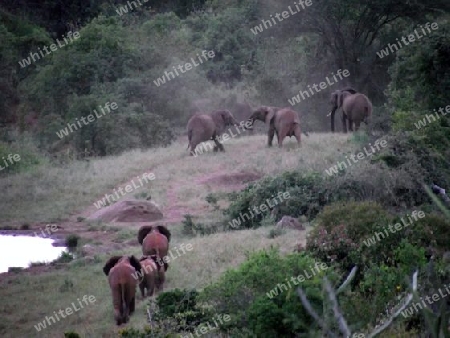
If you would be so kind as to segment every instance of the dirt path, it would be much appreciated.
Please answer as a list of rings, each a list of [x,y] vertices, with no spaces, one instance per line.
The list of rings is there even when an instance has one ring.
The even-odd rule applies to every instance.
[[[29,225],[29,230],[10,230],[0,231],[0,234],[15,235],[31,235],[42,236],[42,231],[44,231],[44,236],[55,239],[58,243],[57,245],[64,246],[64,241],[67,235],[72,234],[76,234],[81,238],[95,244],[88,244],[86,249],[88,257],[97,254],[107,254],[124,248],[125,247],[139,245],[136,239],[118,243],[116,234],[117,228],[123,228],[133,224],[151,225],[152,224],[163,224],[168,226],[183,221],[185,214],[199,215],[205,213],[205,207],[199,206],[194,207],[185,205],[184,201],[180,200],[180,191],[193,184],[207,186],[214,189],[215,192],[224,191],[228,192],[241,190],[247,183],[259,179],[262,175],[255,173],[238,172],[232,173],[219,168],[214,171],[199,175],[188,182],[184,180],[173,180],[166,190],[166,203],[161,209],[164,215],[163,219],[153,222],[111,223],[102,228],[101,225],[93,226],[83,220],[98,210],[93,203],[84,209],[71,215],[66,219],[60,222],[56,223],[58,230],[51,234],[45,232],[47,223],[43,222],[33,223]],[[41,273],[52,269],[52,266],[37,266],[26,270],[32,274]],[[123,188],[132,181],[132,177],[125,182],[118,185],[115,189]],[[147,169],[142,172],[151,172],[165,164],[161,163],[156,167]],[[0,276],[10,275],[9,273],[0,274]],[[113,188],[108,193],[113,193]]]

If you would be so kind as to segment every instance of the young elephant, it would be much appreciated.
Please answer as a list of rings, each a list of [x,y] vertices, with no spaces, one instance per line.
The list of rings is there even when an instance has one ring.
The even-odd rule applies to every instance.
[[[157,260],[160,265],[164,265],[164,270],[167,270],[168,266],[167,262],[163,262],[164,257],[167,256],[169,244],[171,236],[170,231],[166,227],[162,226],[142,226],[138,232],[138,241],[142,246],[142,252],[144,256],[150,256],[155,255]]]
[[[136,286],[138,282],[134,276],[136,272],[141,270],[141,266],[138,260],[133,256],[113,256],[108,260],[103,268],[103,272],[108,276],[109,283],[112,293],[114,312],[114,316],[117,325],[128,322],[129,316],[135,311],[135,298]]]
[[[188,148],[190,148],[190,155],[194,156],[196,147],[201,143],[210,140],[214,141],[215,145],[213,149],[216,153],[217,150],[224,151],[224,147],[217,139],[220,134],[224,132],[226,126],[237,125],[239,124],[229,110],[218,110],[213,112],[210,114],[196,114],[189,119],[187,126],[189,143]]]
[[[147,297],[152,296],[157,292],[161,292],[163,289],[163,285],[165,281],[165,270],[163,265],[159,261],[156,255],[150,256],[142,256],[140,259],[140,263],[142,267],[142,277],[140,282],[139,287],[141,291],[142,298],[146,297],[145,296],[145,288],[147,291]]]
[[[268,146],[271,147],[274,135],[277,134],[278,146],[281,149],[283,140],[287,136],[295,136],[300,147],[301,143],[301,135],[300,120],[297,113],[289,108],[271,107],[263,106],[254,111],[248,120],[253,124],[257,119],[269,125],[268,138]]]

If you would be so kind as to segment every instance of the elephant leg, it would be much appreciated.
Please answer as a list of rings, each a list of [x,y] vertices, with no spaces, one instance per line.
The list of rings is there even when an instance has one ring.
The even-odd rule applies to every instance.
[[[280,132],[277,132],[278,146],[280,148],[282,148],[282,143],[287,134],[286,130],[285,128],[281,128]]]
[[[357,131],[360,127],[360,123],[362,123],[358,120],[359,121],[355,121],[355,131]]]
[[[130,302],[129,312],[130,314],[134,313],[135,309],[135,296],[133,296]]]
[[[154,270],[150,276],[148,276],[146,283],[147,281],[146,287],[147,285],[147,297],[151,297],[154,295],[155,283],[155,273]]]
[[[112,287],[113,306],[114,310],[114,318],[116,322],[117,326],[122,324],[122,302],[121,285],[116,285]]]
[[[223,152],[225,152],[223,145],[215,138],[214,140],[215,144],[215,148],[214,149],[217,149]],[[214,150],[216,151],[218,150]]]
[[[342,118],[343,132],[346,133],[347,133],[347,117],[345,113],[343,111]]]
[[[191,144],[190,155],[191,156],[193,156],[195,154],[195,150],[198,144],[196,142],[195,144]]]
[[[296,124],[295,128],[294,126],[294,135],[297,141],[299,146],[301,146],[301,129],[299,124]]]
[[[274,127],[270,127],[268,133],[268,147],[272,147],[272,143],[274,136],[275,132],[275,128]]]
[[[349,131],[353,132],[353,121],[352,119],[348,117],[348,121]]]
[[[143,280],[139,285],[139,286],[141,293],[142,299],[146,298],[145,297],[145,285]],[[147,293],[148,295],[148,290]]]

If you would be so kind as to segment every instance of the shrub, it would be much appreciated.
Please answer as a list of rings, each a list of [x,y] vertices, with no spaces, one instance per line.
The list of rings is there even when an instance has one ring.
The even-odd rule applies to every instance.
[[[78,244],[79,236],[74,234],[71,234],[67,236],[65,242],[67,247],[71,249],[74,248],[76,248]]]
[[[3,169],[0,170],[0,176],[22,172],[29,170],[39,165],[47,162],[47,159],[41,154],[39,152],[32,142],[31,140],[19,140],[15,143],[10,145],[2,142],[0,142],[0,160],[1,158],[0,164]],[[11,161],[7,158],[10,153],[13,157]],[[7,167],[4,162],[4,161],[7,161]]]
[[[405,235],[400,232],[391,233],[380,241],[371,243],[369,239],[373,239],[376,232],[384,232],[389,224],[393,224],[394,218],[385,211],[379,204],[372,202],[356,202],[344,203],[340,202],[324,208],[323,212],[318,217],[318,226],[312,230],[307,241],[306,249],[313,256],[325,262],[331,262],[336,264],[342,272],[348,271],[356,264],[359,268],[354,283],[358,284],[368,267],[381,263],[392,264],[393,260],[393,252],[400,240]]]
[[[286,231],[285,229],[278,228],[274,228],[269,231],[268,238],[272,239],[280,236],[287,232]]]
[[[230,221],[235,220],[240,220],[236,228],[255,228],[261,226],[261,221],[270,213],[273,217],[277,218],[282,215],[289,215],[296,217],[303,215],[314,218],[317,214],[326,203],[325,192],[322,188],[322,177],[318,174],[309,174],[303,175],[297,172],[286,172],[278,176],[265,178],[258,182],[249,184],[246,188],[239,192],[230,194],[231,204],[225,212]],[[269,207],[274,206],[272,211],[261,212],[248,219],[240,216],[243,214],[251,215],[249,211],[255,207],[259,207],[264,204]],[[277,197],[279,193],[289,193],[289,198],[282,197]]]
[[[186,289],[180,290],[179,288],[160,294],[157,298],[157,304],[158,310],[154,317],[155,320],[161,322],[168,320],[172,320],[180,330],[190,331],[203,322],[210,318],[211,311],[198,306],[197,303],[198,292],[194,289],[190,290]]]
[[[306,270],[312,275],[310,268],[314,267],[315,261],[305,254],[292,254],[282,257],[275,249],[267,251],[256,252],[249,256],[248,260],[235,269],[227,270],[219,281],[205,288],[204,292],[201,296],[201,300],[214,305],[215,310],[219,313],[230,315],[231,319],[223,329],[232,328],[242,330],[247,327],[258,333],[257,336],[266,336],[261,334],[266,330],[279,336],[292,336],[307,333],[313,324],[313,320],[302,306],[295,292],[296,288],[289,278],[303,275]],[[323,274],[323,270],[315,275],[302,281],[301,285],[307,292],[318,312],[321,307],[320,281]],[[285,284],[284,288],[280,288],[279,283]],[[282,293],[278,292],[278,286]]]

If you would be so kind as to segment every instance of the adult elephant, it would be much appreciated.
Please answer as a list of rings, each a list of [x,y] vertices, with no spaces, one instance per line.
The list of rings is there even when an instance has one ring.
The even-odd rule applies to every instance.
[[[163,285],[165,281],[165,272],[163,267],[158,264],[158,258],[155,254],[151,256],[142,256],[139,261],[142,267],[142,277],[139,286],[141,293],[143,299],[145,296],[145,289],[147,292],[147,296],[153,296],[157,292],[161,292],[163,289]]]
[[[194,155],[197,145],[208,140],[213,140],[215,144],[214,151],[220,150],[225,151],[223,146],[217,139],[218,136],[225,131],[225,127],[239,124],[229,110],[217,110],[209,114],[196,114],[189,119],[187,126],[189,143],[188,148],[190,148],[190,156]]]
[[[164,262],[164,257],[167,256],[171,234],[167,228],[163,226],[142,226],[138,232],[138,241],[142,246],[142,252],[144,256],[150,256],[155,255],[157,261],[160,266],[164,266],[164,270],[166,271],[168,267],[168,263]]]
[[[262,106],[253,112],[253,114],[248,119],[252,125],[249,129],[252,129],[254,123],[257,120],[264,122],[269,126],[268,137],[268,146],[271,147],[274,135],[277,134],[278,146],[281,149],[283,141],[286,136],[295,136],[300,147],[301,143],[301,135],[300,120],[297,112],[294,111],[289,108],[274,107]]]
[[[330,101],[333,107],[329,115],[331,115],[331,131],[334,132],[335,128],[334,119],[336,110],[342,107],[342,121],[344,133],[347,133],[347,119],[348,121],[348,129],[353,132],[353,122],[355,125],[355,132],[359,129],[361,122],[368,124],[369,123],[369,119],[372,113],[372,103],[364,94],[356,92],[357,91],[351,88],[347,88],[342,90],[337,90],[331,94],[331,98]]]
[[[117,326],[127,322],[130,315],[135,311],[135,297],[136,287],[138,283],[138,279],[135,277],[137,272],[141,271],[141,266],[138,260],[133,256],[112,256],[106,263],[103,268],[103,271],[108,278],[109,283],[112,293],[114,312],[114,316]]]

